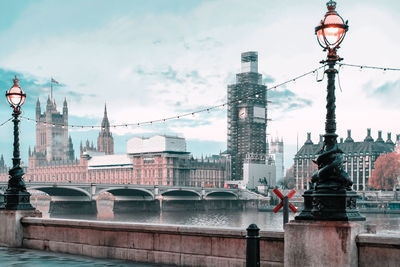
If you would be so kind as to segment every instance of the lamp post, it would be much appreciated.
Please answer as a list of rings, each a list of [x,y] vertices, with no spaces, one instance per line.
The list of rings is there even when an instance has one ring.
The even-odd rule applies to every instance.
[[[26,95],[23,91],[19,85],[19,81],[16,75],[13,81],[14,85],[6,92],[6,96],[8,101],[13,109],[14,136],[13,151],[13,167],[9,171],[9,176],[8,187],[4,195],[4,208],[7,210],[33,210],[34,208],[30,203],[30,194],[27,190],[23,178],[24,172],[20,165],[19,136],[19,120],[18,118],[21,113],[21,107],[25,101]]]
[[[323,145],[314,161],[317,165],[318,169],[313,175],[311,181],[312,185],[310,190],[306,191],[304,195],[304,208],[301,214],[294,219],[298,220],[317,220],[340,221],[362,221],[366,219],[360,215],[356,205],[357,194],[353,191],[351,187],[353,183],[344,169],[343,153],[339,148],[337,143],[335,105],[335,76],[338,71],[335,68],[336,62],[342,60],[337,54],[337,50],[343,40],[348,29],[348,25],[336,11],[336,2],[330,0],[327,4],[328,10],[320,24],[315,28],[315,32],[318,42],[328,54],[326,60],[321,61],[322,64],[327,64],[328,69],[324,70],[328,77],[325,131]]]

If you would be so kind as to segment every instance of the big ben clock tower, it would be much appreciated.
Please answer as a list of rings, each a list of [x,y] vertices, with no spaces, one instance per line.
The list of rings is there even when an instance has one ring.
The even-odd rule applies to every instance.
[[[266,87],[262,83],[262,76],[258,71],[258,56],[257,52],[246,52],[241,54],[241,73],[236,74],[236,84],[228,85],[228,125],[227,151],[231,156],[232,180],[243,180],[243,163],[245,162],[265,164],[266,152],[267,102],[266,95]]]

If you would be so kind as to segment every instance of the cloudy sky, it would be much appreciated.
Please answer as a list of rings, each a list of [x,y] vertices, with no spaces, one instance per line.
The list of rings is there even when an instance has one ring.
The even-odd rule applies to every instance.
[[[70,124],[99,125],[106,101],[111,124],[135,123],[174,116],[226,102],[227,85],[235,82],[235,74],[240,72],[240,53],[247,51],[259,51],[259,71],[263,74],[266,85],[270,87],[319,67],[319,61],[326,57],[316,40],[313,30],[326,12],[325,1],[256,1],[232,0],[208,1],[166,0],[120,0],[116,1],[84,0],[57,0],[0,1],[0,87],[4,92],[11,87],[14,73],[20,76],[22,87],[29,96],[23,108],[25,117],[34,118],[34,108],[37,97],[44,104],[49,93],[50,76],[61,83],[53,90],[59,108],[65,96],[69,102]],[[367,128],[371,128],[375,139],[379,130],[395,134],[400,133],[397,121],[400,114],[400,72],[394,72],[343,67],[340,71],[341,90],[337,88],[337,127],[339,136],[346,136],[346,129],[351,129],[354,140],[363,140]],[[400,4],[397,0],[338,1],[337,11],[349,22],[350,28],[339,52],[345,63],[399,68],[400,62],[399,44],[400,40]],[[324,130],[326,81],[316,82],[316,76],[310,75],[270,92],[268,138],[283,138],[285,145],[285,168],[290,167],[298,139],[299,147],[304,143],[307,132],[311,132],[315,142]],[[125,141],[133,135],[147,135],[155,133],[175,134],[186,137],[189,150],[196,156],[216,153],[226,149],[226,110],[222,108],[209,112],[150,126],[113,128],[117,152],[125,152]],[[24,119],[21,131],[22,158],[26,161],[28,146],[34,146],[34,124]],[[9,164],[11,157],[12,131],[10,122],[0,128],[0,148]],[[95,141],[98,131],[70,129],[75,148],[79,150],[79,141],[88,139]],[[4,97],[0,104],[1,123],[9,118],[11,111]]]

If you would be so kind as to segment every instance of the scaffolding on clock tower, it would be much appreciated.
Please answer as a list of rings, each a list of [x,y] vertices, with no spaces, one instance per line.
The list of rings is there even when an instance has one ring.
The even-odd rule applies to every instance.
[[[265,163],[265,159],[267,155],[266,137],[267,117],[267,95],[266,91],[267,87],[262,83],[262,74],[258,73],[258,52],[249,51],[241,54],[241,73],[236,74],[236,83],[228,86],[228,119],[227,152],[231,158],[231,168],[232,180],[243,180],[243,163],[249,160],[248,154],[253,156],[249,159],[254,163]]]

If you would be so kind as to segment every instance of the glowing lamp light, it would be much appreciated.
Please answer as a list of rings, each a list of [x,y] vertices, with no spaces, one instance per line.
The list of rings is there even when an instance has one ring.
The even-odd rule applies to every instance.
[[[20,87],[19,85],[19,81],[16,75],[14,79],[14,84],[11,89],[6,92],[6,96],[8,101],[15,111],[18,111],[23,104],[24,104],[26,97],[26,95]]]
[[[317,39],[319,43],[324,49],[333,50],[337,49],[343,40],[348,29],[347,20],[345,23],[341,16],[335,11],[336,6],[336,2],[331,0],[327,4],[328,11],[325,15],[324,19],[320,23],[315,29],[315,34],[317,35]]]

